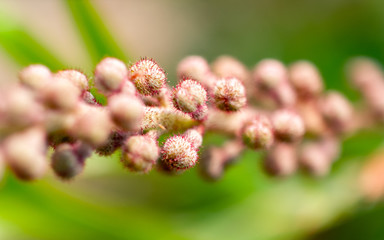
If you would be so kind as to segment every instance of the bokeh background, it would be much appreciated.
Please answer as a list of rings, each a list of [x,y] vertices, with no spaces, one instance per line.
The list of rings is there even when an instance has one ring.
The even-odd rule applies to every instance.
[[[42,180],[32,183],[22,183],[7,172],[0,184],[0,239],[168,239],[224,240],[229,239],[384,239],[384,204],[367,201],[358,185],[362,168],[371,154],[382,147],[384,134],[383,129],[373,129],[345,139],[341,156],[334,166],[330,175],[323,178],[312,178],[300,173],[287,179],[277,179],[267,176],[261,169],[260,154],[250,151],[245,152],[238,163],[218,182],[213,183],[202,181],[196,168],[178,176],[167,176],[154,172],[147,175],[136,175],[123,170],[118,160],[118,153],[108,158],[93,157],[88,162],[84,173],[72,182],[62,182],[50,174]],[[247,0],[241,1],[219,0],[126,0],[0,0],[0,87],[17,80],[17,73],[22,67],[32,63],[44,63],[54,70],[65,68],[77,68],[91,76],[94,64],[104,56],[117,56],[129,63],[145,56],[153,58],[166,69],[170,82],[174,84],[176,64],[187,55],[201,55],[211,61],[220,55],[229,54],[244,62],[250,68],[263,58],[277,58],[287,64],[300,59],[310,60],[318,66],[326,82],[327,89],[335,89],[343,92],[353,101],[357,101],[359,95],[349,87],[345,74],[345,63],[353,56],[369,56],[383,63],[384,57],[384,0]],[[220,144],[226,139],[210,135],[204,139],[206,144]]]

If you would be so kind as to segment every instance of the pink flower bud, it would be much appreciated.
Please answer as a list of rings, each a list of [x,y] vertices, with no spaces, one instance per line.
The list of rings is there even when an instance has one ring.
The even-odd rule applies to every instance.
[[[271,123],[267,117],[260,115],[259,115],[250,122],[247,123],[244,127],[242,133],[243,142],[249,147],[256,150],[259,149],[265,149],[270,148],[273,143],[274,139],[274,136]]]
[[[175,171],[188,169],[192,167],[197,163],[198,159],[198,155],[197,150],[193,146],[193,144],[184,137],[176,135],[178,136],[173,136],[167,139],[162,149],[161,154],[161,159],[164,164],[171,170],[175,170]]]
[[[52,74],[48,67],[47,67],[43,65],[37,64],[35,65],[31,65],[23,69],[19,74],[19,79],[22,84],[30,88],[35,90],[40,89],[43,87],[51,80]]]
[[[213,92],[214,96],[215,103],[218,108],[225,111],[237,111],[246,105],[246,101],[247,101],[245,93],[245,89],[242,83],[238,79],[234,78],[228,79],[222,79],[217,81]]]
[[[144,116],[144,105],[141,100],[134,96],[125,95],[121,94],[117,94],[109,98],[108,104],[108,108],[110,112],[111,117],[115,124],[123,130],[128,131],[132,131],[139,130],[142,120]]]
[[[373,85],[375,86],[382,83],[384,80],[384,75],[383,70],[379,63],[371,59],[363,57],[359,57],[351,60],[347,65],[347,73],[348,77],[353,85],[358,89],[364,91],[365,88]]]
[[[286,68],[280,61],[272,59],[265,59],[258,63],[255,67],[253,71],[253,78],[256,84],[261,87],[267,89],[274,89],[279,86],[280,86],[280,84],[287,80],[287,70]]]
[[[219,57],[212,63],[212,67],[213,71],[218,77],[223,78],[229,78],[233,77],[238,79],[244,83],[248,82],[250,78],[250,74],[248,70],[241,62],[234,58],[230,56],[226,56],[224,55]]]
[[[290,66],[289,71],[289,78],[290,82],[297,92],[301,97],[313,97],[318,95],[322,92],[323,88],[323,81],[321,76],[318,70],[315,65],[310,62],[306,61],[298,61]]]
[[[211,71],[208,63],[203,57],[199,56],[189,56],[180,61],[177,68],[177,74],[180,80],[181,79],[187,78],[192,79],[197,81],[200,83],[205,87],[209,87],[213,85],[213,80]]]
[[[327,174],[330,170],[332,160],[330,157],[331,155],[326,152],[324,148],[320,143],[316,142],[311,142],[309,143],[305,143],[301,148],[300,154],[299,157],[300,164],[308,171],[312,174],[316,176],[323,176]]]
[[[145,58],[137,62],[129,68],[130,80],[135,84],[136,88],[140,94],[148,96],[154,96],[159,94],[161,90],[165,85],[167,79],[164,71],[154,60]]]
[[[154,164],[156,164],[157,160],[159,157],[159,148],[156,140],[148,136],[144,135],[139,135],[135,136],[130,136],[124,143],[122,149],[123,151],[121,160],[124,166],[128,168],[129,170],[137,172],[143,172],[145,173],[151,170]]]
[[[278,140],[286,142],[292,142],[297,140],[303,136],[305,132],[304,124],[300,116],[294,112],[290,110],[283,109],[277,111],[273,113],[271,119],[274,130],[275,136]]]
[[[3,143],[4,156],[7,163],[16,176],[23,180],[33,180],[41,178],[45,174],[47,167],[48,163],[46,159],[47,149],[46,137],[44,130],[38,127],[34,127],[21,132],[19,132],[8,137]]]
[[[113,92],[118,91],[121,87],[128,74],[128,71],[125,63],[115,58],[107,57],[102,60],[95,68],[95,85],[99,91],[105,94],[109,94]]]
[[[76,86],[81,92],[86,91],[89,89],[88,80],[84,73],[79,72],[81,71],[73,70],[64,70],[57,72],[55,75],[55,77],[62,78],[66,79]]]
[[[175,107],[181,111],[188,113],[193,113],[197,111],[199,107],[206,104],[207,98],[207,94],[205,89],[197,82],[193,80],[188,80],[183,81],[179,83],[175,89],[173,89],[173,102]]]
[[[267,153],[264,163],[265,170],[272,175],[283,176],[287,176],[291,175],[296,171],[297,167],[297,162],[296,148],[292,145],[284,143],[278,143],[271,148]]]
[[[192,145],[195,149],[199,149],[202,144],[203,140],[202,131],[204,131],[200,128],[196,128],[198,129],[190,129],[186,131],[183,135]]]
[[[335,91],[331,91],[326,94],[320,101],[320,109],[324,118],[333,130],[340,133],[347,131],[350,123],[353,116],[353,109],[351,105],[347,99],[341,94]]]
[[[79,101],[80,95],[80,90],[73,84],[64,78],[55,77],[43,88],[39,92],[39,97],[43,103],[46,107],[51,109],[65,111],[70,111],[74,110],[76,106]]]

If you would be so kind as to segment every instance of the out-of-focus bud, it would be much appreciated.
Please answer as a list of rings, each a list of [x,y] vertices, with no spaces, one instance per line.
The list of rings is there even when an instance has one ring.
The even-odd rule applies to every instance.
[[[37,65],[31,65],[23,69],[19,74],[19,79],[22,84],[30,88],[35,90],[40,89],[43,87],[51,80],[52,74],[48,67],[45,66],[40,64],[35,64]]]
[[[172,99],[175,107],[181,111],[192,114],[198,111],[201,106],[206,104],[207,98],[207,94],[205,89],[197,82],[193,80],[187,80],[181,81],[173,91],[173,95]]]
[[[384,152],[382,148],[379,151],[368,157],[368,158],[364,163],[358,178],[358,185],[359,189],[366,198],[371,201],[374,202],[383,198],[384,194],[384,174],[383,176],[384,168]]]
[[[142,120],[144,116],[144,105],[141,100],[134,96],[120,94],[109,97],[108,106],[113,122],[123,130],[128,131],[132,131],[139,130]]]
[[[318,70],[315,65],[310,62],[306,61],[298,61],[291,65],[289,69],[289,78],[290,82],[295,89],[299,96],[305,98],[318,96],[322,92],[323,88],[323,81],[321,76]]]
[[[119,90],[121,88],[124,81],[127,77],[128,73],[127,67],[126,67],[125,63],[115,58],[108,57],[103,59],[100,63],[98,63],[95,69],[95,85],[99,91],[103,93],[108,95],[114,92]]]
[[[39,97],[40,99],[46,107],[51,109],[65,111],[73,111],[79,101],[80,95],[80,90],[76,86],[66,79],[64,78],[55,77],[50,82],[46,84],[46,86],[39,91]]]
[[[306,131],[307,134],[315,136],[323,136],[328,134],[329,132],[326,125],[319,108],[318,103],[316,100],[310,100],[306,101],[302,101],[298,103],[297,108],[298,111],[304,123]]]
[[[156,140],[151,137],[144,135],[138,135],[136,136],[132,136],[127,139],[124,143],[122,149],[123,151],[121,160],[124,166],[130,170],[136,172],[141,172],[145,173],[151,170],[154,164],[156,164],[157,160],[159,157],[159,148]]]
[[[58,146],[53,154],[51,158],[52,160],[51,164],[52,168],[57,176],[63,179],[70,179],[76,176],[82,172],[86,158],[90,156],[91,152],[90,148],[79,142],[73,145],[65,143]]]
[[[352,117],[353,117],[353,109],[349,101],[341,94],[337,92],[333,91],[327,93],[320,101],[320,109],[323,116],[325,120],[334,131],[338,133],[343,133],[349,130]]]
[[[264,116],[260,115],[256,117],[251,121],[246,124],[245,125],[242,132],[242,137],[244,144],[246,144],[249,148],[257,150],[258,149],[265,149],[270,148],[274,141],[274,134],[272,128],[272,126],[268,118]]]
[[[84,91],[82,94],[81,98],[82,98],[85,103],[92,105],[99,105],[96,100],[92,93],[88,91]]]
[[[244,83],[248,82],[250,78],[250,73],[248,70],[241,62],[234,58],[230,56],[223,55],[223,56],[218,57],[212,64],[212,69],[214,73],[215,74],[220,78],[229,78],[234,77],[240,80]]]
[[[86,91],[89,89],[88,80],[84,73],[79,72],[81,71],[73,70],[64,70],[57,72],[55,75],[55,77],[66,79],[76,86],[81,92]]]
[[[203,140],[203,135],[202,137],[203,129],[202,127],[197,127],[199,128],[191,129],[187,130],[183,135],[192,145],[195,149],[199,149],[202,144]]]
[[[124,132],[114,131],[109,135],[109,136],[107,140],[104,144],[100,146],[96,149],[96,153],[102,156],[109,156],[113,154],[117,149],[121,147],[126,139],[128,134]]]
[[[347,65],[347,76],[351,81],[352,84],[358,89],[363,91],[367,86],[379,84],[384,81],[384,76],[382,68],[379,63],[371,59],[363,57],[359,57],[351,60]]]
[[[130,81],[124,81],[122,86],[121,91],[120,93],[126,95],[135,96],[137,95],[137,91],[135,85]]]
[[[161,159],[167,168],[173,171],[184,170],[188,169],[196,165],[198,158],[198,154],[196,149],[190,141],[185,137],[176,135],[169,138],[165,142],[161,152]]]
[[[129,72],[130,76],[130,80],[135,84],[136,88],[140,94],[147,96],[154,96],[159,94],[161,90],[165,85],[167,79],[164,71],[154,60],[150,59],[142,59],[130,67]]]
[[[199,121],[203,121],[207,119],[208,115],[208,110],[209,110],[207,105],[205,104],[200,106],[199,106],[196,111],[191,114],[191,117],[196,120]]]
[[[47,150],[47,146],[45,133],[43,129],[38,127],[34,127],[21,132],[16,133],[6,138],[3,144],[4,155],[7,163],[10,167],[17,177],[23,180],[33,180],[41,178],[45,174],[47,167],[48,163],[46,159]]]
[[[285,81],[287,81],[287,70],[286,68],[280,61],[272,59],[267,59],[260,61],[255,67],[253,71],[253,78],[256,84],[261,87],[269,90],[274,89],[279,86]]]
[[[291,85],[286,81],[284,81],[284,82],[280,84],[280,86],[269,93],[271,96],[275,98],[276,105],[281,108],[289,108],[293,107],[296,103],[296,101],[297,97],[295,92]]]
[[[264,160],[264,167],[267,172],[268,173],[275,176],[288,176],[294,174],[297,169],[297,165],[298,165],[296,148],[294,145],[283,143],[278,143],[273,146],[267,153],[266,157]]]
[[[112,130],[113,126],[107,110],[101,107],[97,107],[89,105],[82,105],[80,111],[76,114],[76,118],[69,132],[72,137],[79,139],[93,146],[99,146],[103,144],[107,141],[109,135]]]
[[[209,88],[213,86],[215,80],[211,71],[208,63],[203,57],[199,56],[188,56],[180,61],[177,68],[177,74],[179,78],[180,79],[189,78],[197,81],[203,85],[204,87]]]
[[[274,130],[275,136],[278,140],[285,142],[291,142],[295,141],[299,139],[304,135],[305,131],[304,123],[299,115],[292,111],[285,109],[281,109],[283,110],[278,110],[272,114],[271,119]]]
[[[242,83],[238,79],[234,78],[227,79],[222,79],[217,81],[213,92],[214,96],[215,105],[220,109],[226,111],[237,111],[246,105],[247,100],[246,97],[245,89]]]

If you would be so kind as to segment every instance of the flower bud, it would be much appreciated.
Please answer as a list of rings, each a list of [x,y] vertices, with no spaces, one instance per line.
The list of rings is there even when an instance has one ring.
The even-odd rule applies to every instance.
[[[297,97],[295,92],[291,85],[287,82],[285,81],[277,88],[272,90],[269,94],[273,96],[277,106],[281,108],[287,108],[294,107],[296,103]]]
[[[265,59],[258,63],[255,67],[253,71],[253,78],[256,84],[261,87],[268,90],[277,88],[282,83],[287,80],[287,72],[286,68],[280,61],[272,59]]]
[[[113,125],[110,119],[108,111],[107,111],[101,107],[97,107],[89,105],[82,105],[77,115],[73,125],[69,131],[71,136],[75,138],[79,139],[93,146],[99,146],[103,144],[107,141],[109,135],[112,129]]]
[[[320,111],[318,104],[318,102],[314,100],[310,100],[308,101],[302,101],[297,105],[297,109],[301,116],[303,120],[305,127],[307,133],[313,136],[321,136],[325,135],[329,133],[325,122]]]
[[[209,110],[207,105],[205,104],[200,106],[199,106],[195,112],[191,113],[191,117],[196,120],[198,121],[202,121],[206,120],[208,116],[208,112]]]
[[[30,88],[35,90],[40,89],[46,85],[51,79],[52,78],[52,74],[48,67],[45,66],[40,64],[34,64],[36,65],[31,65],[23,69],[22,70],[19,74],[19,79],[22,84]]]
[[[109,94],[113,92],[118,91],[121,87],[128,74],[128,71],[125,63],[115,58],[107,57],[100,61],[97,65],[95,69],[95,80],[94,78],[96,88],[101,92],[105,94]]]
[[[291,175],[296,171],[297,167],[297,159],[296,150],[295,146],[289,144],[283,143],[278,143],[273,146],[267,153],[266,157],[264,161],[264,165],[265,169],[269,174],[279,176],[287,176]]]
[[[337,92],[333,91],[328,93],[320,100],[320,109],[324,118],[333,130],[339,133],[343,133],[343,132],[347,131],[350,125],[349,125],[353,116],[353,109],[351,105],[347,99],[343,95]]]
[[[70,179],[76,176],[81,173],[84,167],[85,159],[90,155],[91,151],[83,149],[89,148],[86,146],[80,146],[85,144],[78,143],[74,145],[65,143],[58,146],[53,154],[51,158],[52,160],[51,164],[52,168],[57,176],[63,179]]]
[[[192,145],[195,149],[199,149],[202,144],[203,140],[202,131],[203,130],[198,128],[196,129],[190,129],[186,131],[183,135]]]
[[[277,110],[277,111],[273,113],[271,119],[274,130],[275,136],[278,140],[286,142],[292,142],[297,140],[303,136],[305,131],[304,123],[299,115],[292,111],[285,109]]]
[[[180,80],[181,79],[187,78],[192,79],[197,81],[200,83],[205,87],[209,87],[213,85],[213,80],[211,71],[208,63],[203,57],[199,56],[189,56],[180,61],[180,62],[177,67],[177,74]]]
[[[113,154],[117,149],[121,147],[126,139],[128,134],[124,132],[114,131],[112,132],[111,132],[107,140],[104,144],[100,146],[96,149],[96,153],[102,156],[109,156]]]
[[[161,154],[161,159],[166,166],[171,170],[175,170],[175,171],[188,169],[192,167],[197,163],[198,159],[198,155],[197,151],[193,146],[193,144],[184,137],[176,135],[178,136],[173,136],[167,139],[162,149]]]
[[[298,61],[290,66],[289,71],[289,78],[290,82],[295,89],[298,94],[302,97],[313,97],[318,95],[322,92],[323,88],[323,81],[321,76],[318,70],[315,65],[310,62],[306,61]]]
[[[141,172],[145,173],[151,170],[154,164],[156,164],[157,160],[159,157],[159,148],[156,140],[148,136],[144,135],[139,135],[135,136],[130,136],[124,143],[122,149],[123,151],[121,160],[124,166],[128,168],[129,170],[137,172]]]
[[[316,142],[312,142],[308,143],[304,143],[301,149],[299,157],[300,164],[308,171],[315,176],[323,176],[327,174],[330,170],[332,160],[330,157],[331,155],[326,152],[324,148],[320,143]]]
[[[348,77],[353,85],[358,89],[364,91],[365,88],[373,85],[376,86],[384,81],[384,74],[382,68],[379,63],[371,59],[363,57],[359,57],[351,60],[347,65],[347,73]]]
[[[39,91],[39,96],[41,100],[46,107],[54,110],[67,111],[73,111],[79,101],[80,95],[80,90],[73,84],[64,78],[56,77],[46,84],[46,86]]]
[[[144,105],[141,100],[134,96],[120,94],[113,96],[109,98],[108,105],[111,117],[115,124],[123,130],[128,131],[132,131],[139,130],[142,120],[144,116]]]
[[[250,78],[250,74],[248,70],[241,62],[234,58],[230,56],[226,56],[224,55],[219,57],[213,62],[212,67],[213,72],[219,77],[222,78],[229,78],[233,77],[238,79],[244,83],[248,82],[249,78]]]
[[[7,163],[10,167],[17,177],[23,180],[33,180],[41,178],[45,174],[47,167],[47,163],[46,159],[47,149],[46,137],[43,129],[36,127],[20,132],[16,133],[6,138],[3,144],[4,156]]]
[[[142,59],[131,66],[129,70],[130,76],[130,80],[135,84],[136,88],[140,94],[147,96],[154,96],[159,94],[161,90],[165,85],[167,79],[164,71],[154,60],[150,59]]]
[[[267,117],[260,115],[254,119],[246,124],[243,129],[242,134],[243,141],[249,148],[257,150],[258,149],[265,149],[270,148],[273,143],[274,139],[274,137],[271,123]]]
[[[242,83],[238,79],[234,78],[228,79],[222,79],[217,81],[213,92],[214,96],[215,103],[218,108],[225,111],[237,111],[246,105],[245,89]]]
[[[89,89],[88,80],[86,76],[82,73],[80,71],[74,70],[64,70],[57,72],[55,75],[55,77],[66,79],[76,86],[81,92],[86,91]]]

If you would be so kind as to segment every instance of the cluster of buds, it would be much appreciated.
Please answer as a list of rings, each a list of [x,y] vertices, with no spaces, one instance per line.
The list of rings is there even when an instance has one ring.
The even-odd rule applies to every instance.
[[[237,60],[228,56],[220,57],[210,65],[205,59],[199,56],[190,56],[181,61],[177,69],[179,83],[173,88],[168,86],[165,72],[154,60],[145,58],[131,65],[110,57],[103,59],[95,68],[93,82],[82,72],[72,69],[53,72],[43,65],[32,65],[23,69],[19,76],[20,82],[0,91],[0,172],[7,165],[19,179],[30,180],[41,178],[51,168],[60,179],[71,179],[82,172],[87,158],[94,153],[105,156],[121,150],[121,165],[132,172],[146,173],[153,169],[168,173],[180,173],[199,164],[204,176],[209,179],[217,179],[221,177],[226,167],[235,161],[246,147],[264,153],[263,165],[267,173],[280,176],[292,175],[299,167],[318,177],[329,173],[332,162],[338,158],[341,138],[362,126],[361,122],[355,123],[353,119],[361,120],[360,114],[342,94],[334,91],[325,92],[321,75],[312,62],[300,61],[287,66],[277,60],[272,59],[262,60],[251,71]],[[363,94],[369,107],[379,120],[384,119],[384,103],[379,96],[384,90],[384,76],[378,66],[365,58],[354,61],[349,69],[350,77]],[[203,135],[209,131],[225,135],[230,140],[222,146],[206,147],[202,152]],[[92,91],[97,91],[106,97],[107,103],[102,105],[93,97]],[[164,141],[159,141],[160,136],[168,136]]]

